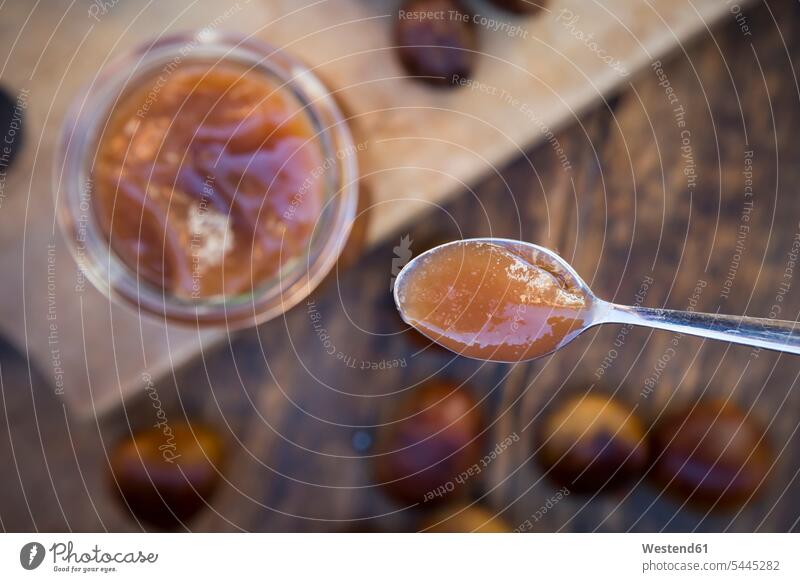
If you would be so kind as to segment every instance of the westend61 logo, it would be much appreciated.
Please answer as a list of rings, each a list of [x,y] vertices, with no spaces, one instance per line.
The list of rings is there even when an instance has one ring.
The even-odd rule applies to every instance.
[[[42,564],[48,552],[52,556],[53,570],[57,572],[86,573],[108,573],[117,571],[117,564],[152,564],[158,560],[159,554],[155,553],[145,553],[140,550],[125,552],[106,552],[97,545],[86,551],[75,551],[73,542],[69,541],[65,543],[60,542],[54,543],[47,551],[41,543],[35,542],[30,542],[24,545],[20,552],[20,565],[27,570],[34,570]]]

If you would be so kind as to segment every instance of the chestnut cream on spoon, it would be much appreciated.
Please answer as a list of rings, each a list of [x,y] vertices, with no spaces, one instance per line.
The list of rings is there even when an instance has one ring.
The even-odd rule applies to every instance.
[[[589,327],[605,323],[640,325],[785,352],[800,354],[800,334],[796,322],[617,305],[597,298],[569,264],[551,250],[529,243],[500,238],[478,238],[450,242],[429,250],[410,261],[397,276],[394,288],[395,303],[404,321],[434,341],[463,356],[484,360],[514,362],[542,357],[564,346]]]

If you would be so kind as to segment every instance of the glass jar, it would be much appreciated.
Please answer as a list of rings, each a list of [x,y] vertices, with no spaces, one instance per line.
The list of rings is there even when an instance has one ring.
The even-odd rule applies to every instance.
[[[169,321],[178,321],[204,326],[224,326],[229,329],[253,326],[281,314],[309,295],[335,264],[346,242],[356,213],[358,193],[357,151],[345,119],[329,92],[312,71],[292,57],[273,47],[253,40],[207,30],[167,37],[131,50],[100,71],[73,104],[63,126],[53,177],[60,225],[73,255],[84,275],[107,297]],[[322,209],[305,252],[282,263],[275,274],[245,293],[200,297],[179,296],[146,280],[120,258],[100,226],[93,202],[92,170],[102,133],[122,95],[128,90],[178,66],[227,62],[263,74],[290,98],[299,103],[313,129],[324,163],[320,170],[323,182]]]

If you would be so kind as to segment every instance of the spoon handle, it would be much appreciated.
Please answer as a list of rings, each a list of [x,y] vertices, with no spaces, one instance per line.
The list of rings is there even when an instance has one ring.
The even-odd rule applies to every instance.
[[[800,322],[760,318],[693,312],[620,305],[607,303],[604,315],[599,323],[618,323],[649,327],[713,339],[795,354],[800,354]]]

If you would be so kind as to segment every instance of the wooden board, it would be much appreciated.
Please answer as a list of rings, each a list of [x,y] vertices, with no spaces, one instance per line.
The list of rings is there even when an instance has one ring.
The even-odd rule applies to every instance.
[[[405,78],[393,55],[390,38],[395,1],[333,0],[318,2],[243,0],[228,5],[209,0],[189,2],[5,2],[0,10],[0,47],[6,58],[1,70],[4,83],[25,94],[27,148],[4,182],[0,216],[1,272],[0,330],[26,351],[75,413],[98,414],[143,386],[143,372],[161,376],[223,338],[218,334],[162,324],[110,303],[93,289],[76,290],[76,269],[55,226],[51,167],[55,141],[65,110],[78,89],[113,56],[147,39],[176,30],[205,27],[251,34],[299,55],[330,85],[349,113],[356,141],[365,147],[360,158],[363,178],[373,194],[368,238],[373,243],[470,184],[475,179],[540,140],[552,141],[552,132],[619,85],[628,83],[632,73],[723,17],[733,18],[726,5],[715,0],[665,0],[647,3],[619,0],[597,3],[563,0],[552,2],[539,18],[513,19],[481,3],[474,6],[479,16],[520,27],[516,33],[480,27],[482,53],[474,78],[477,85],[450,92],[435,91]],[[621,62],[610,68],[601,58],[605,54]]]

